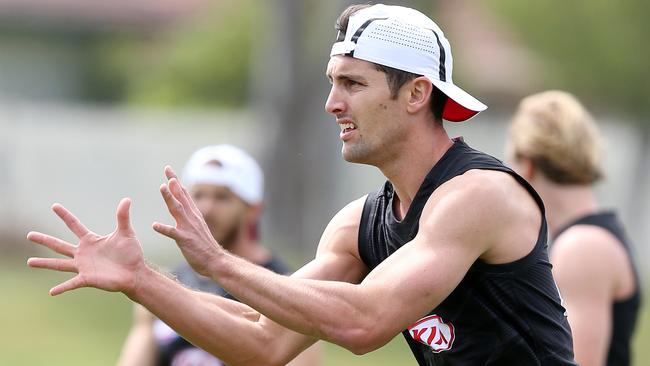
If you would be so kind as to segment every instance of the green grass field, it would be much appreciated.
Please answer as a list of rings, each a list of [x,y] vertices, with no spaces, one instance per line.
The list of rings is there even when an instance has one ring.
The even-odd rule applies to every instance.
[[[0,365],[64,365],[68,366],[113,365],[117,359],[121,345],[130,327],[131,305],[128,299],[120,294],[109,294],[92,289],[84,289],[52,298],[48,294],[49,288],[60,281],[71,276],[36,270],[30,270],[23,266],[9,265],[0,263],[0,330],[0,346]],[[338,346],[325,344],[325,366],[353,366],[416,365],[403,339],[399,337],[381,349],[364,356],[356,356]],[[645,306],[635,341],[635,365],[646,365],[650,363],[650,313]]]

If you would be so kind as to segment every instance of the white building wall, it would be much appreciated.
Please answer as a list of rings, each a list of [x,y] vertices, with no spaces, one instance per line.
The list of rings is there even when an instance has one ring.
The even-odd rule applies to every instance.
[[[154,220],[172,223],[157,188],[164,180],[162,169],[165,164],[171,164],[180,173],[186,160],[195,149],[208,144],[233,143],[246,149],[261,162],[267,174],[272,174],[273,167],[265,166],[274,141],[280,141],[271,118],[256,118],[252,113],[194,112],[150,112],[111,108],[69,106],[0,102],[0,232],[25,233],[30,230],[43,231],[74,240],[64,225],[49,209],[52,203],[60,202],[70,209],[92,229],[100,233],[110,232],[114,226],[114,210],[121,197],[128,196],[133,198],[132,217],[135,228],[149,257],[179,256],[175,245],[151,230],[150,225]],[[323,128],[314,139],[319,139],[319,148],[332,150],[304,153],[337,160],[331,164],[314,164],[314,171],[307,177],[303,197],[308,228],[303,243],[293,244],[303,261],[312,254],[321,232],[329,218],[346,203],[377,187],[384,180],[376,168],[346,164],[339,155],[338,127],[330,120],[332,126]],[[609,177],[597,187],[597,195],[604,206],[617,208],[625,221],[643,267],[650,266],[650,251],[646,242],[650,232],[650,195],[646,193],[641,213],[631,214],[629,205],[639,194],[631,191],[634,184],[631,173],[636,166],[640,140],[632,125],[609,119],[600,122],[606,144],[605,171]],[[451,136],[463,135],[472,146],[502,158],[507,118],[486,115],[464,124],[447,124]],[[272,248],[277,242],[282,249],[288,249],[282,241],[283,233],[270,226],[283,214],[268,207],[263,228]],[[646,174],[650,174],[650,156],[644,158]],[[323,166],[329,166],[331,171],[323,171]]]

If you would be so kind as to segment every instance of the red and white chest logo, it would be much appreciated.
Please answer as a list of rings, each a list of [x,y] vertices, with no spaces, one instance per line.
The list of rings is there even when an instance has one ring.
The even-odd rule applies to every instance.
[[[413,339],[430,347],[434,353],[439,353],[451,349],[455,338],[455,332],[453,324],[449,322],[445,323],[441,317],[436,315],[431,315],[418,320],[415,324],[408,328],[409,333]]]

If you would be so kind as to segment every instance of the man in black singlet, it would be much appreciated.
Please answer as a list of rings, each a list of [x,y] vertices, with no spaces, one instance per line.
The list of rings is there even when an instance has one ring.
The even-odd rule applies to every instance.
[[[576,361],[582,366],[609,365],[626,366],[630,364],[632,336],[637,322],[641,299],[639,276],[627,237],[616,213],[599,207],[593,189],[593,184],[601,178],[601,145],[597,126],[590,114],[574,96],[564,91],[546,91],[523,99],[512,120],[508,143],[507,155],[514,168],[534,186],[546,203],[550,233],[555,238],[551,247],[551,259],[553,270],[568,312],[568,319],[573,331]]]
[[[338,35],[331,52],[326,74],[332,85],[325,107],[339,126],[344,160],[377,166],[388,181],[377,191],[353,201],[336,214],[324,230],[314,259],[289,277],[279,275],[229,254],[209,234],[199,212],[169,166],[165,171],[169,181],[160,190],[176,225],[154,223],[153,230],[174,239],[189,263],[200,273],[211,278],[243,303],[189,292],[147,266],[129,222],[129,199],[123,200],[117,208],[118,230],[105,238],[91,232],[60,204],[53,209],[80,239],[79,248],[41,233],[30,233],[27,237],[73,259],[30,258],[29,266],[79,272],[78,276],[50,290],[53,295],[84,286],[122,292],[151,311],[182,335],[232,365],[282,365],[318,339],[333,342],[359,355],[381,347],[398,334],[403,333],[419,365],[574,365],[571,334],[551,272],[546,245],[546,224],[542,202],[525,180],[493,158],[470,148],[463,141],[450,139],[441,121],[464,122],[487,107],[453,83],[451,47],[440,28],[426,15],[409,8],[379,5],[346,8],[337,21]],[[94,260],[112,271],[93,272],[88,268]]]

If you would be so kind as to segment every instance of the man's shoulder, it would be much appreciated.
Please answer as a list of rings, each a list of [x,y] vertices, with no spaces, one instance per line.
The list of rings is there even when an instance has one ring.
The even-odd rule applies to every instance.
[[[432,198],[437,200],[448,199],[459,204],[466,204],[468,200],[475,206],[483,204],[491,204],[499,202],[506,202],[511,200],[513,191],[521,190],[525,190],[524,186],[517,182],[513,175],[505,171],[484,169],[471,169],[463,174],[458,175],[443,184],[432,194]]]
[[[577,262],[589,264],[591,262],[592,267],[601,267],[610,263],[615,258],[626,258],[627,255],[623,246],[619,240],[609,231],[604,228],[593,225],[583,225],[579,224],[571,227],[557,237],[552,247],[551,253],[554,260],[565,260],[573,265]]]
[[[329,222],[323,233],[319,246],[319,250],[327,249],[331,249],[343,247],[352,247],[356,246],[356,241],[358,236],[360,223],[363,210],[368,195],[365,195],[349,203],[336,213]]]
[[[362,214],[368,195],[365,195],[349,203],[340,210],[332,219],[330,223],[343,230],[353,232],[354,235],[357,235],[361,219]]]
[[[488,244],[485,249],[489,249],[493,244],[515,242],[521,238],[530,238],[530,242],[535,243],[539,230],[541,212],[529,192],[511,174],[502,171],[474,169],[452,179],[439,187],[429,199],[423,211],[422,218],[428,225],[429,230],[446,232],[450,235],[468,238],[477,242],[484,242]]]
[[[360,219],[360,216],[366,201],[371,194],[367,194],[354,200],[345,205],[334,217],[333,219],[343,220],[347,220],[353,218]]]

